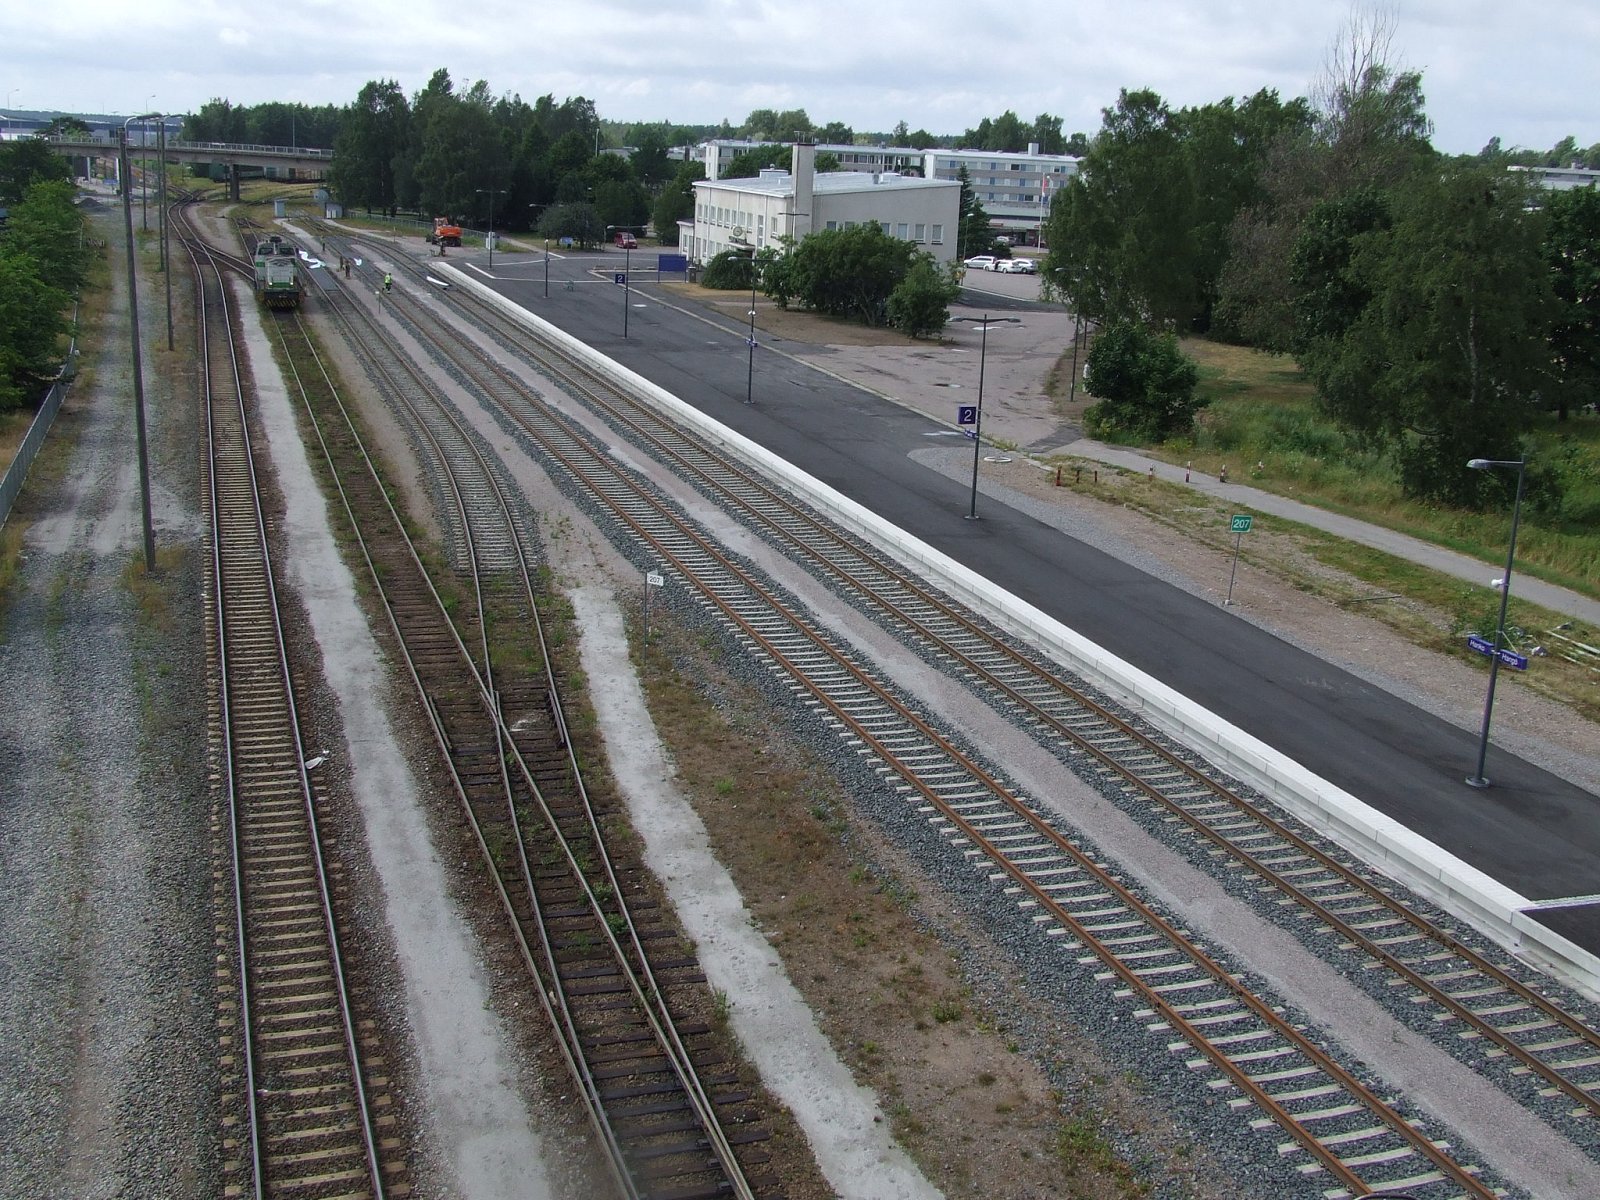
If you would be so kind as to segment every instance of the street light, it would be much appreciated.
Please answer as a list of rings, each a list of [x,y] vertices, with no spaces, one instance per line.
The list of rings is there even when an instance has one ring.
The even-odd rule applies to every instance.
[[[488,251],[488,268],[492,272],[493,265],[494,239],[493,221],[494,199],[494,194],[505,194],[506,189],[498,188],[479,188],[474,190],[479,194],[488,194],[489,198],[488,221],[488,231],[486,240]]]
[[[1502,645],[1504,638],[1512,569],[1524,487],[1526,460],[1495,460],[1474,458],[1467,463],[1468,468],[1479,470],[1515,467],[1517,471],[1517,484],[1505,571],[1500,582],[1501,600],[1491,659],[1486,701],[1482,721],[1476,771],[1464,781],[1469,785],[1478,788],[1487,788],[1491,783],[1484,773],[1490,726]]]
[[[751,287],[750,307],[748,312],[749,322],[748,350],[749,358],[747,377],[747,405],[753,404],[753,359],[756,346],[756,294],[758,274],[758,264],[753,249],[750,261]]]
[[[977,400],[974,416],[974,427],[972,435],[974,443],[970,507],[966,519],[977,520],[976,507],[979,458],[981,447],[981,422],[986,353],[987,329],[991,323],[1004,323],[1021,324],[1020,318],[992,318],[986,314],[982,318],[968,317],[950,317],[950,323],[967,322],[978,324],[981,330],[980,351],[980,371]]]
[[[143,230],[148,231],[147,199],[148,195],[148,173],[149,169],[148,152],[148,130],[147,117],[141,120],[141,221]],[[155,94],[151,93],[148,98],[149,104],[153,104]]]
[[[624,311],[623,334],[625,341],[628,337],[628,323],[630,302],[629,289],[631,254],[631,247],[624,246],[625,254],[625,267],[622,278],[622,283],[624,290]],[[607,225],[604,230],[608,240],[612,233],[625,227],[613,225]]]
[[[549,265],[550,261],[549,248],[549,238],[544,238],[544,294],[545,298],[549,298]]]
[[[127,118],[120,132],[119,147],[119,169],[125,182],[122,191],[124,216],[131,336],[132,370],[134,389],[138,468],[140,481],[143,545],[147,575],[155,572],[155,553],[152,525],[142,370],[142,363],[134,257],[134,239],[131,211],[131,198],[126,185],[130,175],[128,148],[128,125],[158,114]]]

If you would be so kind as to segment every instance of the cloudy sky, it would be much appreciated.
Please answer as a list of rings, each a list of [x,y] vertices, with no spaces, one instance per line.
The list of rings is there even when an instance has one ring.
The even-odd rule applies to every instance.
[[[1042,112],[1062,117],[1064,131],[1093,133],[1121,88],[1151,87],[1176,107],[1276,88],[1284,98],[1307,94],[1352,11],[1351,0],[751,0],[455,0],[280,0],[275,5],[222,0],[56,0],[38,7],[15,0],[0,27],[0,92],[9,109],[119,113],[192,111],[213,97],[248,105],[273,100],[345,104],[371,79],[394,79],[410,95],[443,66],[460,89],[484,79],[494,94],[588,96],[607,120],[739,124],[752,109],[804,109],[816,124],[839,120],[859,131],[887,131],[901,120],[936,134],[957,133],[1010,109],[1028,122]],[[1421,71],[1437,148],[1450,153],[1476,151],[1493,135],[1506,145],[1545,149],[1570,133],[1584,146],[1600,141],[1600,0],[1393,0],[1392,62]]]

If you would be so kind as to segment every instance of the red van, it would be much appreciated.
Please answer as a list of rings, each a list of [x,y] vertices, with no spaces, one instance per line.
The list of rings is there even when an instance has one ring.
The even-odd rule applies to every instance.
[[[617,231],[613,241],[618,248],[632,249],[639,248],[634,234],[627,231]]]

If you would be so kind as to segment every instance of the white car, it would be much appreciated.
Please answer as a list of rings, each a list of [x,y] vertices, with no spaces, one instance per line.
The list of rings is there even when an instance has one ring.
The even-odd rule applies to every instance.
[[[996,258],[991,255],[980,255],[964,259],[963,266],[968,269],[975,270],[996,270]]]
[[[1033,274],[1036,270],[1033,260],[1026,258],[1012,258],[998,261],[994,268],[997,272]]]

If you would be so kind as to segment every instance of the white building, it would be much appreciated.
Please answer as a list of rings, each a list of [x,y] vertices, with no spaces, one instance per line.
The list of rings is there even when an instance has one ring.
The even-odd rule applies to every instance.
[[[844,172],[860,172],[880,175],[917,176],[930,180],[957,180],[961,168],[965,166],[975,197],[989,215],[992,233],[1008,235],[1018,244],[1037,244],[1054,196],[1077,173],[1081,160],[1073,156],[1041,153],[1036,142],[1024,154],[973,150],[925,150],[905,147],[817,144],[815,151],[835,156]],[[692,154],[705,167],[707,180],[718,180],[735,155],[776,143],[721,139],[701,143]]]
[[[1055,195],[1077,174],[1082,159],[1070,156],[1040,153],[1036,142],[1024,153],[965,150],[932,150],[924,153],[923,175],[931,179],[955,179],[964,165],[975,197],[988,214],[993,232],[1010,236],[1015,244],[1038,244]]]
[[[788,236],[798,242],[816,230],[852,228],[870,223],[879,225],[888,235],[912,242],[942,263],[955,260],[960,206],[959,183],[886,172],[814,172],[815,145],[797,144],[791,151],[791,170],[767,169],[755,178],[696,181],[694,220],[679,222],[679,245],[691,261],[703,264],[725,250],[761,250]]]
[[[1563,191],[1586,187],[1593,188],[1600,184],[1600,170],[1585,168],[1574,162],[1570,167],[1537,167],[1511,166],[1509,170],[1529,173],[1539,185],[1547,189]]]

